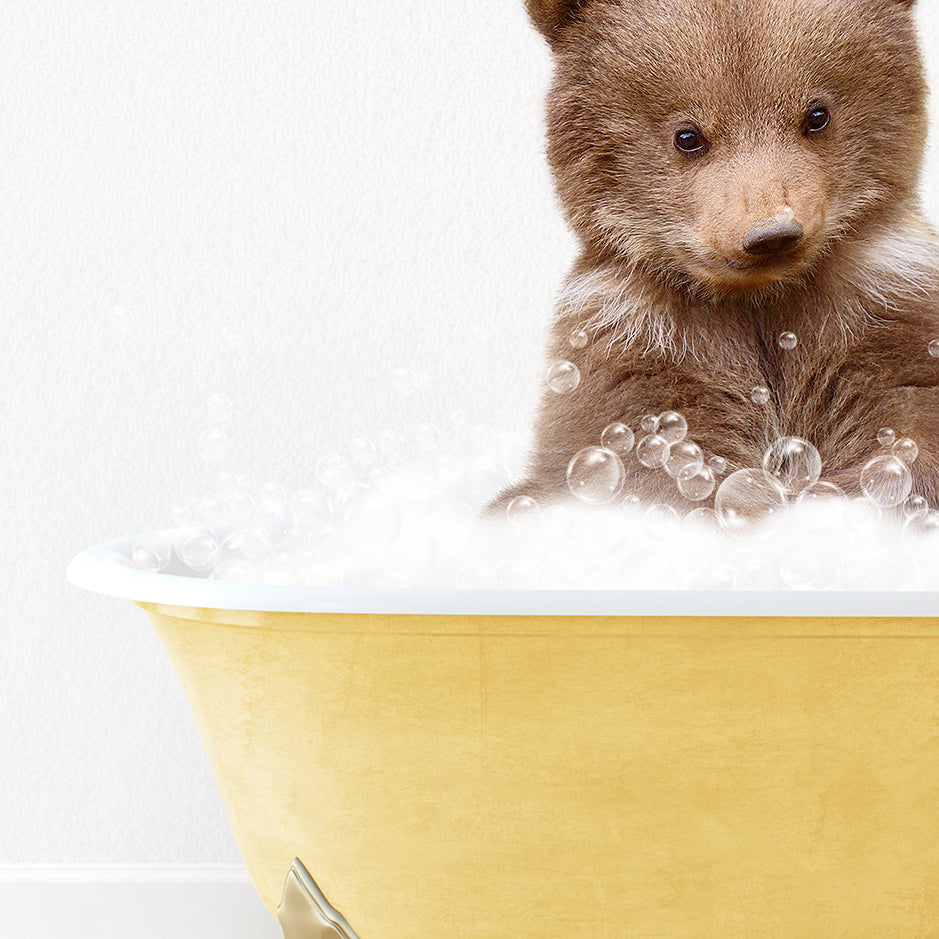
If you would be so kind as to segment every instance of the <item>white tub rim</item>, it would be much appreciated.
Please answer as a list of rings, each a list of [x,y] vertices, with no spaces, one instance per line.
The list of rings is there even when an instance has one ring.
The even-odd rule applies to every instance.
[[[67,578],[74,586],[100,594],[139,602],[186,608],[291,613],[463,616],[598,616],[757,617],[939,617],[939,591],[796,591],[680,590],[668,591],[509,589],[311,587],[232,583],[196,577],[137,570],[119,562],[116,557],[129,555],[133,543],[139,536],[128,536],[86,549],[68,565]],[[172,531],[158,533],[172,537]]]

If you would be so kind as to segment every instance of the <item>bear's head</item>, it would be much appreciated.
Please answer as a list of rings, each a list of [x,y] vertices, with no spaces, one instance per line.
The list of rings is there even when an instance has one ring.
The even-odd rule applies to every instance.
[[[549,40],[557,65],[548,105],[548,153],[564,210],[588,252],[599,258],[620,258],[682,288],[711,297],[750,295],[808,274],[839,243],[914,201],[926,137],[925,80],[912,14],[913,0],[525,0],[533,21]]]

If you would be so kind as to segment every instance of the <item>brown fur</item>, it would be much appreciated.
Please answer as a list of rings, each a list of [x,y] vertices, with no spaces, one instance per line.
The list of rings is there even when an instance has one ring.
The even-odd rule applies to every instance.
[[[939,504],[939,361],[927,353],[928,342],[939,337],[939,242],[919,213],[916,192],[926,135],[925,80],[908,1],[878,0],[591,0],[579,3],[527,1],[533,20],[551,42],[557,69],[548,104],[548,154],[562,205],[583,246],[550,334],[548,360],[571,360],[581,369],[582,384],[571,394],[544,393],[527,478],[493,501],[496,509],[521,492],[546,500],[566,494],[566,466],[578,449],[598,444],[604,426],[622,420],[638,432],[641,416],[675,409],[687,416],[690,438],[736,467],[759,466],[766,447],[779,435],[805,436],[819,448],[825,477],[855,492],[862,466],[879,451],[877,429],[888,426],[919,443],[915,490]],[[806,235],[792,255],[754,267],[742,244],[748,231],[785,207]],[[683,501],[664,472],[646,470],[628,458],[632,488],[649,499]],[[705,155],[691,158],[675,149],[674,134],[692,121],[711,144]],[[817,102],[829,107],[832,123],[819,134],[804,134],[804,114]],[[585,349],[572,349],[568,337],[578,328],[587,328],[591,340]],[[754,405],[750,391],[760,384],[772,389],[768,406]],[[781,351],[776,338],[784,331],[797,333],[797,350]]]

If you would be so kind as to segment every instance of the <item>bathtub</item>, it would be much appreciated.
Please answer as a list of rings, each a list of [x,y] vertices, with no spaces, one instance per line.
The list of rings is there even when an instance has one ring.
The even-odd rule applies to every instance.
[[[255,886],[289,939],[470,939],[606,937],[922,937],[939,935],[939,593],[771,593],[363,590],[249,586],[133,570],[114,561],[132,538],[88,550],[73,561],[68,578],[79,587],[135,601],[155,625],[188,697],[237,841]]]

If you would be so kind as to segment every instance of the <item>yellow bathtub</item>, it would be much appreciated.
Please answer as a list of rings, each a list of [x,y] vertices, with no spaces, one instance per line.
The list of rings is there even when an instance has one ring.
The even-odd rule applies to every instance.
[[[574,939],[578,937],[933,937],[939,935],[939,599],[935,593],[613,593],[545,591],[394,591],[246,586],[130,570],[109,560],[118,542],[81,554],[68,573],[77,585],[134,600],[146,610],[166,647],[191,705],[238,843],[257,890],[290,939],[505,939]]]

